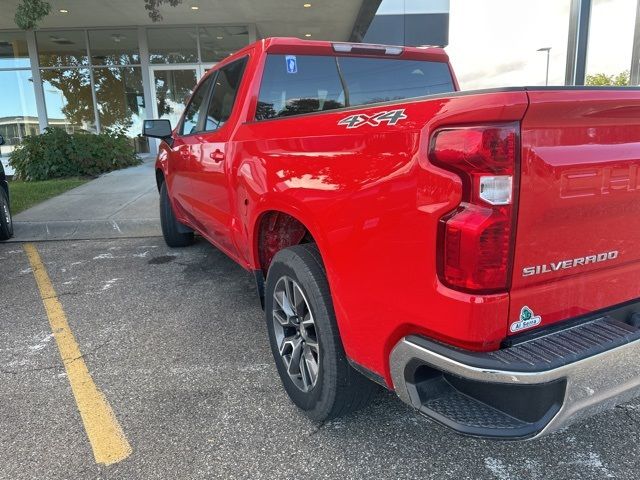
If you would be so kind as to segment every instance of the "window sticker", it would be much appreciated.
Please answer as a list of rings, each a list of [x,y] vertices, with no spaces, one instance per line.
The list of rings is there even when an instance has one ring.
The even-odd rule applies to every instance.
[[[298,69],[297,68],[297,59],[295,55],[286,55],[285,60],[286,61],[287,73],[292,74],[293,74],[297,73]]]

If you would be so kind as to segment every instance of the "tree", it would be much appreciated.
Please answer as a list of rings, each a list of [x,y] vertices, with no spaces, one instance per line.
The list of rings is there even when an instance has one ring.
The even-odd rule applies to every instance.
[[[624,71],[616,75],[608,75],[603,73],[599,73],[592,75],[587,75],[585,85],[594,86],[630,86],[630,71]]]
[[[143,93],[135,88],[142,83],[139,70],[135,67],[122,67],[113,68],[94,68],[93,73],[94,85],[98,102],[101,128],[105,131],[116,133],[125,133],[133,124],[131,114],[140,115],[137,99]],[[94,105],[90,78],[88,69],[70,69],[65,67],[70,58],[58,55],[49,55],[45,64],[57,68],[41,70],[42,80],[52,87],[55,91],[60,93],[62,98],[62,113],[69,123],[75,127],[81,128],[87,125],[91,125],[95,122],[94,111]],[[77,65],[82,63],[82,58],[71,57],[70,63]]]
[[[163,18],[159,11],[159,7],[164,3],[168,4],[173,7],[180,5],[184,0],[144,0],[145,4],[145,8],[148,12],[149,16],[153,22],[157,22],[162,20]]]
[[[28,30],[36,28],[41,20],[51,13],[51,6],[49,2],[45,0],[21,0],[17,7],[14,19],[17,26],[23,30]],[[159,10],[162,4],[167,4],[174,8],[181,4],[184,0],[144,0],[144,7],[148,12],[150,19],[154,22],[158,22],[164,20]]]
[[[51,6],[48,1],[40,0],[23,0],[17,7],[14,19],[16,24],[20,29],[27,30],[35,28],[40,20],[41,20],[49,14],[51,10]]]

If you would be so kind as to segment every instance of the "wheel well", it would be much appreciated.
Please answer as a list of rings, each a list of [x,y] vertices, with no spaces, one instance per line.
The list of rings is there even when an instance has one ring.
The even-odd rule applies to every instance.
[[[164,177],[164,175],[161,169],[156,169],[155,173],[156,177],[156,182],[158,190],[159,192],[161,188],[161,187],[165,180]]]
[[[271,211],[263,214],[259,222],[258,230],[256,239],[257,245],[258,258],[262,273],[265,277],[271,262],[276,253],[285,248],[303,243],[315,242],[307,227],[294,217],[283,212],[277,211]]]

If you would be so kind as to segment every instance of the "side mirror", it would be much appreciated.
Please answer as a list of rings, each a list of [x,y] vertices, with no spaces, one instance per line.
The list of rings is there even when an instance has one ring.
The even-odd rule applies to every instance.
[[[0,146],[5,144],[5,141],[3,136],[1,134],[0,136]]]
[[[158,119],[154,120],[144,120],[143,125],[143,136],[158,138],[165,140],[171,138],[172,130],[170,121],[165,119]]]

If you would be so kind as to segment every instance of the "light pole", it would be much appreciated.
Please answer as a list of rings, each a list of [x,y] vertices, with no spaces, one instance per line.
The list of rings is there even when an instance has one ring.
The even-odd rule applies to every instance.
[[[540,48],[536,51],[541,52],[546,52],[547,56],[546,61],[546,70],[545,85],[548,85],[549,75],[550,52],[550,51],[552,47],[542,47],[544,48]]]

